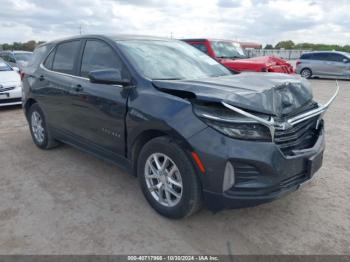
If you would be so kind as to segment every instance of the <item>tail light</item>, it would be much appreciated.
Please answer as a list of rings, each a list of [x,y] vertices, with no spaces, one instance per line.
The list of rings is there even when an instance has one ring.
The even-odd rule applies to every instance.
[[[21,80],[22,82],[23,80],[25,75],[26,74],[22,71],[19,72]]]
[[[301,61],[299,59],[296,63],[296,65],[302,64],[301,63]]]

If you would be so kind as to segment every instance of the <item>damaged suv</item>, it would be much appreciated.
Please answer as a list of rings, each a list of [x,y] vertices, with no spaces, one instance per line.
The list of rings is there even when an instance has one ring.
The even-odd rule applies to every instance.
[[[23,83],[23,105],[34,143],[41,149],[48,149],[57,146],[61,142],[69,144],[124,167],[139,178],[141,188],[150,205],[159,213],[170,218],[179,218],[193,214],[204,203],[213,210],[251,206],[270,201],[295,190],[303,183],[311,178],[321,165],[325,145],[323,116],[336,94],[324,106],[314,101],[309,83],[298,76],[266,73],[244,73],[235,75],[216,61],[195,48],[181,41],[153,37],[131,36],[107,36],[88,35],[46,43],[35,49],[32,66],[26,68]]]

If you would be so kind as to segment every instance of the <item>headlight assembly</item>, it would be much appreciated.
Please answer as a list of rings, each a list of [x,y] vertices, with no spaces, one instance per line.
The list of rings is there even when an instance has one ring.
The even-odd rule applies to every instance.
[[[255,121],[241,115],[235,113],[224,108],[217,106],[213,106],[193,105],[194,113],[203,121],[209,126],[222,133],[227,136],[238,139],[253,140],[267,141],[271,141],[271,135],[269,129],[265,126]]]

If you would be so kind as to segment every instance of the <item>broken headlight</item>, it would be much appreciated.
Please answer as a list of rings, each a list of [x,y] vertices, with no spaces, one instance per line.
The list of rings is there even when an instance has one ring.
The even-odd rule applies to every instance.
[[[267,141],[271,141],[271,137],[270,130],[265,126],[237,113],[231,111],[226,109],[220,105],[211,104],[203,105],[198,105],[194,104],[193,106],[195,114],[203,121],[209,126],[213,128],[223,134],[230,137],[238,139],[252,140]]]

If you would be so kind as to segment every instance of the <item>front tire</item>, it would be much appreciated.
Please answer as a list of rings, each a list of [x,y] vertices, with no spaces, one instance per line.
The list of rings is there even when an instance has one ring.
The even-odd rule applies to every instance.
[[[201,205],[201,191],[200,182],[196,174],[192,163],[183,150],[168,137],[159,137],[148,142],[142,149],[138,158],[137,171],[142,191],[151,206],[160,214],[169,218],[177,219],[189,216],[198,211]]]
[[[45,120],[45,117],[42,110],[41,109],[38,104],[33,104],[30,108],[28,114],[28,120],[31,134],[33,141],[39,148],[44,149],[49,149],[57,146],[58,142],[52,138],[51,132],[50,131]]]

